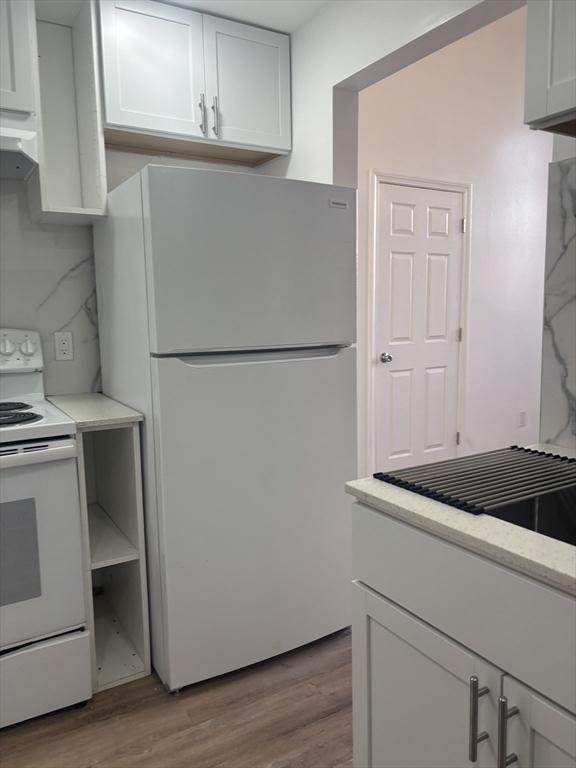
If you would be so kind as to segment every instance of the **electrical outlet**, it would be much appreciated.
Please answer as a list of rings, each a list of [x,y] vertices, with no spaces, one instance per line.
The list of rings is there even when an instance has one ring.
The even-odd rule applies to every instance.
[[[527,415],[525,411],[520,411],[518,415],[518,427],[522,428],[526,426],[527,420]]]
[[[71,331],[59,331],[54,333],[55,353],[56,360],[63,361],[70,361],[74,359],[73,344],[73,336]]]

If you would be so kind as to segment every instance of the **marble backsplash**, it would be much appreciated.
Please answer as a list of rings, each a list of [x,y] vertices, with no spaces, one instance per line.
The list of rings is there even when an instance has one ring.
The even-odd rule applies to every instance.
[[[541,417],[541,441],[576,450],[576,157],[550,164],[548,210],[542,374]]]
[[[88,226],[40,225],[30,220],[25,185],[22,181],[2,180],[0,187],[0,228],[2,240],[0,250],[0,327],[9,327],[38,330],[41,334],[45,366],[45,389],[48,394],[78,393],[99,390],[100,384],[99,351],[92,236],[92,228]],[[73,332],[74,361],[56,361],[53,334],[56,330],[69,330]]]

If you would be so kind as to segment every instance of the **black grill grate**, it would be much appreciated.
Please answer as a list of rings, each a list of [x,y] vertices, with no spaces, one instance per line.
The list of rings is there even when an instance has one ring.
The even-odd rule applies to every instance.
[[[375,478],[474,514],[487,513],[514,504],[570,488],[576,488],[576,459],[564,457],[516,446],[498,451],[416,467],[392,473],[375,473]]]

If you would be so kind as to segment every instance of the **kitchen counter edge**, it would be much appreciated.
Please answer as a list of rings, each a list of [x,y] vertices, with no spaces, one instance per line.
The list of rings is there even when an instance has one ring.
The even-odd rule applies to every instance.
[[[550,586],[576,596],[576,547],[487,515],[473,515],[373,478],[365,478],[346,483],[346,492],[361,502],[408,524],[428,532]]]
[[[47,396],[49,401],[75,421],[78,429],[84,429],[119,426],[142,421],[143,415],[129,407],[100,393],[89,393],[85,394]]]

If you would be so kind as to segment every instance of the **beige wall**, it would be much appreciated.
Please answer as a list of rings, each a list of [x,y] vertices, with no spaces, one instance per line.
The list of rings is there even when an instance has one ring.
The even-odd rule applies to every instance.
[[[368,190],[371,171],[472,185],[471,243],[468,309],[464,346],[466,379],[463,383],[464,405],[461,427],[463,452],[475,452],[515,443],[528,444],[538,440],[543,291],[548,163],[552,157],[552,136],[523,127],[525,11],[524,7],[361,92],[359,100],[359,215],[360,355],[367,355],[365,340],[365,305],[364,296],[368,251]],[[360,435],[360,472],[372,471],[364,450],[364,435]],[[519,427],[519,411],[527,412],[527,427]],[[361,375],[359,391],[364,391],[365,378]],[[361,403],[361,417],[366,418],[365,403]]]

